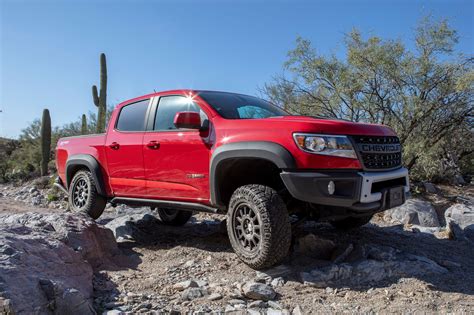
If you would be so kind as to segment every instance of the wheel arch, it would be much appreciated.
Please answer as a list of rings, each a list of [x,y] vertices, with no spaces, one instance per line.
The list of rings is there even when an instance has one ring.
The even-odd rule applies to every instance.
[[[210,163],[210,174],[209,178],[210,182],[210,194],[211,204],[215,205],[221,209],[225,209],[226,205],[223,199],[222,193],[220,188],[221,184],[220,172],[228,161],[241,159],[266,161],[272,164],[276,168],[280,170],[287,169],[294,169],[296,165],[294,158],[288,150],[279,144],[273,142],[261,141],[255,141],[251,142],[238,142],[226,144],[219,147],[213,152]]]
[[[65,175],[66,177],[66,188],[68,189],[73,177],[74,177],[75,173],[81,169],[87,169],[90,171],[93,178],[96,184],[96,188],[99,195],[107,196],[101,167],[99,163],[92,155],[84,154],[79,154],[77,155],[73,155],[69,157],[66,163]]]

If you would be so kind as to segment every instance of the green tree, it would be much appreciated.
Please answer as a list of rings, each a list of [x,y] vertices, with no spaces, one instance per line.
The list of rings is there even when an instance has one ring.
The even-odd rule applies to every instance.
[[[272,82],[264,86],[263,91],[270,100],[292,112],[307,115],[346,119],[351,121],[387,124],[396,131],[403,146],[404,161],[416,178],[432,178],[458,172],[463,160],[471,160],[474,147],[473,122],[474,72],[474,58],[453,53],[458,40],[457,32],[450,28],[446,20],[434,21],[430,16],[421,20],[415,31],[415,49],[409,51],[400,40],[383,39],[375,36],[365,39],[358,30],[354,30],[345,36],[346,57],[342,59],[318,54],[308,40],[298,38],[294,49],[289,52],[285,68],[290,74],[276,76]]]
[[[17,140],[13,140],[4,138],[0,138],[0,183],[7,182],[9,179],[8,174],[9,176],[9,164],[10,158],[12,154],[18,147],[19,143]]]
[[[16,148],[12,151],[7,163],[8,165],[7,178],[15,178],[18,174],[18,178],[22,179],[26,179],[31,176],[39,175],[42,155],[41,154],[41,146],[40,142],[41,128],[41,120],[35,119],[30,125],[23,129],[19,137],[18,144]]]

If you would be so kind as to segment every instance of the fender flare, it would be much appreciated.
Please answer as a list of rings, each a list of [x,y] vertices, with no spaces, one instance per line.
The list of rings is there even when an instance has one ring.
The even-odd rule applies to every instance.
[[[253,141],[249,142],[237,142],[221,145],[213,153],[210,162],[210,174],[209,178],[210,184],[210,199],[212,204],[222,208],[226,207],[220,200],[220,194],[218,185],[216,182],[216,177],[219,166],[225,160],[237,158],[257,158],[267,160],[275,164],[280,169],[292,169],[296,168],[295,160],[289,151],[281,145],[273,142],[263,141]]]
[[[77,154],[69,157],[66,163],[65,173],[66,177],[66,189],[69,189],[69,185],[73,177],[74,172],[80,167],[84,166],[88,168],[91,173],[94,180],[96,184],[97,191],[99,195],[106,196],[105,184],[104,184],[102,171],[101,167],[99,163],[92,155],[86,154]]]

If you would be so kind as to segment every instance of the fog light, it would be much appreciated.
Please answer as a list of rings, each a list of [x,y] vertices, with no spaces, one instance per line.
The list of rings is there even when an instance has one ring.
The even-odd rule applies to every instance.
[[[333,195],[335,191],[335,183],[332,181],[331,180],[328,184],[328,193],[331,195]]]

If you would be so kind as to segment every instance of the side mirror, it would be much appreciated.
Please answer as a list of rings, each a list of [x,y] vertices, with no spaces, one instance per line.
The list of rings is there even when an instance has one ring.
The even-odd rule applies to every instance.
[[[179,129],[183,128],[188,129],[200,129],[201,127],[201,118],[199,113],[195,112],[192,112],[184,111],[182,112],[177,112],[174,118],[174,125]]]

